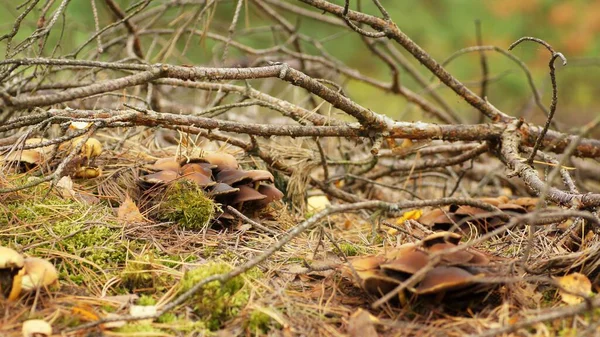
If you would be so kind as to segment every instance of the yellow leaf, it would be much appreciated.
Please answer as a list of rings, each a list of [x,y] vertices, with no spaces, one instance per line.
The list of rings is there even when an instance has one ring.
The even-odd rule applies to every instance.
[[[129,195],[126,195],[125,201],[119,206],[117,213],[118,219],[126,223],[134,223],[145,222],[146,220],[139,210],[139,209],[135,203],[130,197]]]
[[[328,206],[330,205],[330,201],[329,200],[326,196],[322,195],[320,196],[312,196],[307,199],[307,207],[308,211],[313,212],[319,212],[323,210]]]
[[[396,220],[396,224],[398,225],[402,225],[407,220],[417,220],[422,216],[423,212],[422,210],[418,209],[416,210],[408,211],[404,213],[401,217]]]
[[[574,273],[561,277],[555,278],[558,283],[562,288],[559,291],[562,301],[570,305],[574,305],[583,302],[584,298],[581,296],[585,296],[586,296],[592,293],[592,285],[589,279],[585,275],[578,273]],[[582,294],[580,296],[574,294]]]

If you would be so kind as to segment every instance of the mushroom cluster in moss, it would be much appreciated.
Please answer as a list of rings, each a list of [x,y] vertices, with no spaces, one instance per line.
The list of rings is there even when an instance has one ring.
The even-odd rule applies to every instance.
[[[0,246],[0,290],[1,298],[5,298],[12,301],[18,298],[19,294],[23,291],[32,291],[52,285],[58,280],[58,274],[54,266],[46,260],[33,257],[24,257],[14,250],[9,248]]]
[[[227,211],[227,206],[231,206],[241,212],[262,209],[272,202],[279,200],[283,197],[283,193],[274,186],[274,176],[267,170],[245,170],[241,169],[235,157],[229,154],[216,152],[218,153],[209,153],[200,158],[168,158],[158,159],[149,169],[150,173],[139,177],[144,189],[150,189],[159,185],[168,185],[181,180],[192,182],[203,190],[206,195],[222,206],[221,211],[214,215],[215,221],[222,223],[233,220],[234,216]]]
[[[435,295],[439,298],[446,296],[451,297],[461,297],[467,287],[470,294],[489,289],[495,285],[489,282],[480,282],[485,276],[489,276],[490,257],[482,252],[473,248],[453,249],[460,245],[461,236],[455,233],[447,232],[439,232],[428,236],[416,244],[409,243],[393,249],[384,255],[362,257],[351,260],[352,267],[360,279],[360,286],[368,292],[376,296],[382,296],[392,290],[412,276],[432,263],[431,268],[414,287],[407,288],[418,296],[429,295]],[[352,270],[345,266],[344,274],[348,277],[352,277]],[[441,255],[438,262],[431,258],[436,253]]]
[[[493,215],[487,210],[476,207],[464,205],[452,205],[442,208],[437,208],[423,214],[418,220],[419,222],[435,231],[445,231],[450,230],[458,224],[463,224],[462,228],[465,228],[469,223],[475,226],[482,231],[487,232],[505,224],[505,221],[497,215]],[[496,207],[506,213],[510,213],[525,214],[536,205],[538,199],[534,198],[524,198],[510,199],[505,196],[500,196],[495,198],[480,198],[479,200]]]

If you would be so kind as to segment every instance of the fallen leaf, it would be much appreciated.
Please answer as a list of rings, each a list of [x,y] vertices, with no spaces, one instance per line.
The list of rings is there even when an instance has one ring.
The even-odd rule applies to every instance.
[[[378,320],[366,311],[362,309],[359,309],[351,315],[349,320],[348,333],[350,337],[378,336],[378,334],[373,323]]]
[[[559,289],[559,293],[561,296],[562,301],[570,305],[578,304],[583,302],[584,298],[582,296],[586,296],[592,293],[592,285],[589,279],[584,275],[580,273],[574,273],[561,277],[555,278],[558,283],[563,289]],[[582,294],[580,296],[574,294]]]
[[[74,190],[73,189],[73,183],[72,179],[68,176],[63,176],[58,182],[56,185],[57,189],[57,190],[61,196],[62,197],[66,199],[70,199],[74,198],[76,194]]]
[[[404,213],[401,217],[396,220],[396,224],[400,225],[405,223],[405,221],[410,220],[417,220],[422,216],[423,212],[421,209],[415,209],[417,210],[408,211]]]
[[[118,209],[117,214],[118,219],[126,223],[134,223],[145,222],[146,220],[139,210],[139,209],[135,203],[128,194],[126,196],[124,202],[120,205]]]
[[[423,210],[419,209],[414,210],[405,212],[402,216],[395,220],[397,225],[402,225],[408,220],[418,220],[423,214]],[[388,230],[388,234],[390,235],[394,235],[398,234],[398,230],[394,228],[392,228]]]
[[[313,212],[319,212],[323,210],[328,206],[330,205],[330,201],[329,200],[326,196],[322,195],[320,196],[312,196],[307,199],[307,207],[308,211]]]

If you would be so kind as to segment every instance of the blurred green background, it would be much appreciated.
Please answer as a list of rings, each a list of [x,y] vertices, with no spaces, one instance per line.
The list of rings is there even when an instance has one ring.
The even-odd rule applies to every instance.
[[[475,21],[480,19],[484,44],[505,48],[522,36],[534,36],[545,40],[565,55],[569,62],[565,68],[557,62],[559,97],[557,119],[564,128],[580,126],[599,115],[600,87],[600,0],[553,1],[549,0],[503,0],[485,1],[463,0],[381,0],[393,19],[402,30],[440,62],[459,49],[476,45]],[[298,26],[301,33],[320,40],[329,54],[367,75],[385,81],[390,81],[389,69],[369,52],[359,37],[350,31],[280,11],[289,22]],[[543,114],[531,101],[532,95],[523,72],[514,63],[498,53],[487,52],[491,80],[488,90],[488,99],[501,110],[514,116],[526,116],[528,121],[543,122]],[[95,1],[98,9],[101,28],[116,20],[101,0],[70,2],[64,18],[60,18],[42,52],[46,56],[60,56],[70,53],[90,37],[95,30],[91,1]],[[147,50],[156,43],[147,59],[152,62],[164,62],[215,66],[221,64],[222,44],[195,36],[184,53],[187,35],[177,42],[175,51],[165,59],[161,51],[169,42],[169,35],[156,38],[145,34],[142,38],[143,48]],[[417,109],[410,107],[403,97],[390,94],[356,81],[349,81],[345,83],[348,94],[358,103],[375,111],[403,120],[430,120]],[[286,39],[284,32],[272,30],[273,21],[250,1],[246,1],[233,39],[258,48],[270,47]],[[527,42],[519,46],[512,52],[529,66],[546,107],[550,104],[550,80],[548,74],[549,51],[539,45]],[[471,53],[461,56],[446,68],[478,94],[482,74],[478,53]],[[226,36],[236,1],[220,1],[217,5],[211,20],[203,19],[194,27],[199,29],[208,26],[211,31]],[[153,27],[176,29],[196,13],[197,5],[170,9],[154,22]],[[446,87],[437,89],[453,108],[471,122],[478,121],[478,114]],[[0,33],[4,34],[10,31],[17,16],[22,12],[13,0],[2,0]],[[35,30],[42,3],[25,19],[12,44],[14,48]],[[114,60],[124,57],[122,48],[113,48],[101,55],[100,60]],[[422,90],[410,77],[403,73],[400,82],[417,93]],[[373,15],[380,15],[371,1],[362,0],[362,10]],[[93,41],[77,57],[85,58],[97,48]],[[231,47],[226,61],[239,59],[243,54]],[[116,1],[124,10],[139,1]],[[415,66],[429,79],[429,74],[426,69],[415,62]],[[148,9],[168,2],[155,0]],[[299,1],[287,0],[288,3],[308,8]],[[54,1],[46,21],[60,1]],[[0,46],[3,56],[6,48],[6,39]],[[306,52],[317,53],[313,48],[306,46]],[[37,56],[29,52],[16,57]],[[352,8],[356,10],[356,1],[352,1]],[[331,1],[343,5],[342,0]],[[111,37],[103,37],[103,41],[108,41]]]

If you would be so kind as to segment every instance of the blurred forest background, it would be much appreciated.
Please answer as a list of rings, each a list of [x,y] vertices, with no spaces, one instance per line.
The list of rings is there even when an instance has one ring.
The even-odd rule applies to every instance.
[[[394,1],[386,0],[383,4],[401,29],[440,62],[459,49],[476,45],[476,20],[481,22],[483,44],[507,49],[510,44],[523,36],[535,36],[547,41],[570,61],[566,67],[556,63],[559,94],[559,103],[555,120],[563,130],[580,126],[597,116],[600,97],[600,38],[600,0],[573,0],[569,1],[537,0],[470,1],[450,0]],[[514,62],[496,52],[487,52],[491,83],[488,90],[488,100],[501,110],[513,116],[524,116],[529,121],[541,123],[545,120],[542,112],[535,106],[525,75]],[[382,62],[373,59],[371,54],[362,52],[360,37],[349,30],[340,33],[327,24],[308,19],[299,22],[296,16],[283,12],[291,22],[300,27],[300,33],[319,39],[325,50],[349,66],[368,76],[389,80],[389,70]],[[189,38],[185,34],[177,40],[177,48],[166,49],[159,44],[149,50],[148,61],[213,66],[242,64],[248,62],[236,48],[229,48],[226,59],[222,59],[224,43],[196,36]],[[46,45],[55,46],[60,39],[59,48],[46,47],[43,53],[46,57],[69,54],[88,40],[95,30],[91,0],[70,3],[61,21],[68,20],[68,30],[54,29]],[[403,97],[386,93],[358,81],[346,82],[346,91],[358,103],[380,113],[384,113],[398,120],[422,120],[422,113],[410,108]],[[270,26],[265,14],[246,3],[233,40],[258,48],[267,48],[276,44],[278,33]],[[549,106],[550,83],[548,73],[549,52],[542,46],[530,43],[518,47],[511,52],[529,67],[544,103]],[[482,74],[479,54],[475,52],[466,54],[453,61],[448,70],[478,93]],[[212,31],[226,35],[235,4],[230,1],[217,3],[211,21],[202,23]],[[430,79],[436,89],[471,122],[477,122],[479,114],[445,86],[435,86],[439,81]],[[2,0],[4,10],[0,12],[1,30],[9,32],[20,11],[15,8],[20,4],[11,0]],[[174,8],[160,19],[174,29],[180,27],[196,10],[189,7],[190,13],[182,13],[181,8]],[[36,29],[36,23],[25,20],[13,41],[21,41]],[[97,7],[100,28],[116,21],[103,4]],[[144,1],[118,0],[117,2],[128,14]],[[423,92],[410,77],[401,75],[400,82],[418,92]],[[371,1],[363,1],[362,10],[367,13],[379,15]],[[156,36],[144,35],[141,41],[146,46],[151,44]],[[81,53],[95,52],[96,43],[88,43]],[[112,60],[111,52],[105,51],[97,59]],[[51,14],[59,1],[48,1]],[[150,7],[169,1],[150,1]],[[306,53],[319,54],[307,45]],[[299,6],[306,7],[298,1],[287,1]],[[331,1],[343,5],[343,0]]]

